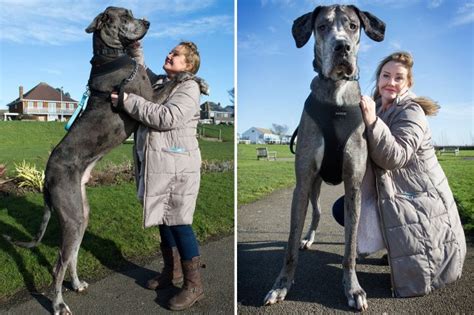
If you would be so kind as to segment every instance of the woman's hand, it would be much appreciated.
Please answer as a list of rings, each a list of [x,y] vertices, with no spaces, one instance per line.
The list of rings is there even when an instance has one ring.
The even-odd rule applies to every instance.
[[[361,98],[360,106],[362,113],[363,119],[367,127],[372,127],[376,120],[376,105],[372,98],[368,96],[364,95]]]
[[[118,97],[119,99],[118,93],[114,91],[115,92],[112,92],[110,96],[111,98],[112,106],[115,108],[119,107],[118,106]],[[128,93],[124,92],[123,95],[123,101],[127,101],[126,100],[128,97]]]

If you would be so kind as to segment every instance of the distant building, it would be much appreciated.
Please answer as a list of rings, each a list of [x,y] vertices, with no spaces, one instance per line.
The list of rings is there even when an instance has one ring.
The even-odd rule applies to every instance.
[[[280,137],[272,132],[271,130],[263,128],[253,127],[247,130],[248,131],[243,132],[240,138],[242,140],[248,140],[251,142],[249,143],[258,144],[279,144],[280,142]]]
[[[200,118],[200,123],[217,124],[234,124],[234,106],[228,106],[224,108],[221,107],[220,103],[216,103],[208,101],[201,105]]]
[[[23,86],[19,86],[19,97],[8,104],[9,112],[4,114],[5,118],[10,117],[17,120],[19,116],[34,120],[45,121],[66,120],[70,118],[75,110],[78,106],[78,102],[70,97],[69,95],[62,93],[46,83],[42,82],[24,94],[23,91]]]

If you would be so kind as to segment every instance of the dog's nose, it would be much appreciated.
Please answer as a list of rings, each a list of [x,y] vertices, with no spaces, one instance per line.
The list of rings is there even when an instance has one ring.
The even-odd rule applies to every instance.
[[[143,24],[147,29],[150,25],[150,22],[144,19],[143,20]]]
[[[346,42],[348,41],[342,40],[338,40],[335,45],[334,47],[334,51],[337,52],[347,53],[351,51],[351,46]]]

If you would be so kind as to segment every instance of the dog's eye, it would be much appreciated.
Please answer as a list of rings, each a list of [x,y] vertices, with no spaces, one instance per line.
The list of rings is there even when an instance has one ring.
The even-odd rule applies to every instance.
[[[324,25],[319,25],[317,28],[318,30],[322,32],[326,30],[326,25],[322,24]]]
[[[357,29],[357,25],[354,23],[350,23],[349,27],[350,27],[351,30],[356,30]]]

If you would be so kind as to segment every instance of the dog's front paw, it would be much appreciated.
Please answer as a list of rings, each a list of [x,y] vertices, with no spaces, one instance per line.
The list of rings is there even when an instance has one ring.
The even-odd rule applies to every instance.
[[[359,311],[366,311],[368,308],[368,304],[366,294],[364,290],[363,289],[359,289],[348,296],[348,303],[349,307],[354,308]]]
[[[273,289],[268,292],[264,300],[264,304],[265,306],[274,304],[276,303],[284,300],[288,291],[287,292],[287,288],[281,288],[277,289]]]

